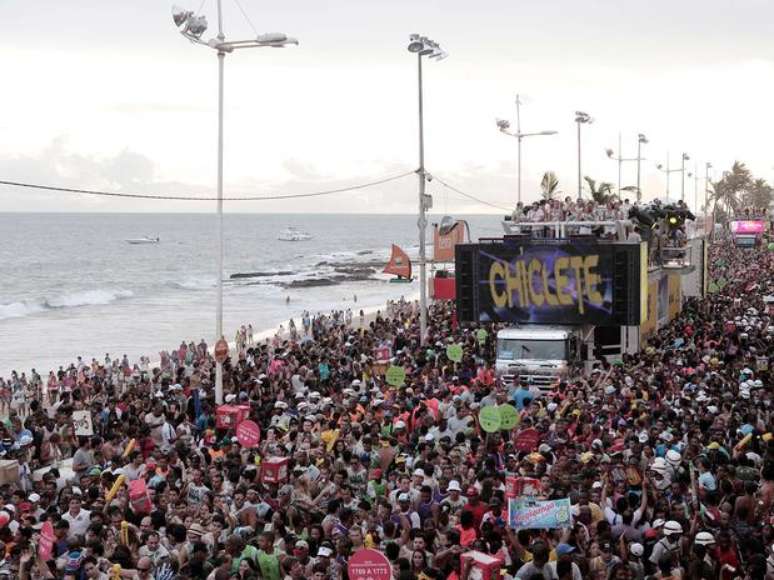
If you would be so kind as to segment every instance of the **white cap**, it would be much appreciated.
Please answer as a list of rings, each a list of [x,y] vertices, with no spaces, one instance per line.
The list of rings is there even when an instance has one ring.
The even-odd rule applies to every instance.
[[[678,465],[682,460],[681,454],[674,450],[670,449],[666,454],[666,458],[667,462],[673,465]]]
[[[332,553],[331,549],[325,546],[320,546],[322,547],[318,548],[317,555],[318,557],[322,556],[323,557],[329,557],[333,554]]]
[[[276,401],[274,405],[274,408],[279,409],[283,409],[283,410],[288,408],[288,406],[285,402],[281,401]]]
[[[649,435],[645,432],[643,431],[638,435],[638,439],[641,444],[647,443],[649,439]]]
[[[224,399],[226,403],[230,403],[237,399],[235,394],[227,394]]]
[[[663,519],[659,518],[653,521],[652,528],[655,529],[661,528],[664,524],[665,522]]]
[[[669,520],[664,525],[664,535],[677,534],[682,534],[683,530],[682,526],[677,522],[673,520]]]
[[[33,493],[29,495],[28,500],[33,503],[40,502],[41,498],[41,496],[36,493]]]
[[[462,490],[459,481],[455,480],[451,480],[448,485],[447,487],[447,491],[457,491],[461,492]]]
[[[401,502],[405,502],[410,501],[410,496],[406,493],[402,493],[398,495],[398,501]]]
[[[711,533],[707,532],[699,532],[696,536],[694,542],[697,545],[701,545],[705,546],[710,545],[715,543],[714,537]]]
[[[397,429],[405,429],[406,427],[406,426],[405,422],[401,421],[397,421],[394,425],[394,428]]]
[[[641,557],[644,553],[644,548],[641,543],[637,543],[636,542],[631,544],[630,543],[629,550],[633,556],[637,557]]]
[[[414,471],[413,475],[416,476],[420,476],[424,477],[425,476],[425,472],[422,469],[418,468]]]

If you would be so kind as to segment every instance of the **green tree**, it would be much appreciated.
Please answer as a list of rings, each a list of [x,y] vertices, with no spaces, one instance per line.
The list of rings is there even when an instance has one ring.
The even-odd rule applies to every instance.
[[[774,191],[764,179],[759,178],[753,180],[745,194],[743,200],[746,207],[753,208],[759,212],[763,212],[767,211],[774,197]]]
[[[541,192],[542,197],[547,200],[553,199],[555,194],[558,193],[559,182],[556,174],[552,171],[546,171],[544,174],[540,184]]]
[[[599,204],[605,204],[612,198],[613,184],[608,182],[601,182],[597,185],[597,181],[587,176],[584,178],[588,185],[593,200]]]

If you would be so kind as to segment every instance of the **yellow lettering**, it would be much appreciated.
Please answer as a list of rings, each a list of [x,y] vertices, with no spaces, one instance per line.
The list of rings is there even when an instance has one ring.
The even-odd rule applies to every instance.
[[[584,261],[582,256],[574,256],[570,258],[570,267],[574,269],[575,273],[576,296],[577,298],[579,313],[582,315],[585,309],[581,276],[581,271]]]
[[[507,270],[502,263],[494,261],[490,267],[489,280],[490,291],[494,304],[498,307],[502,307],[506,305],[506,303],[510,302],[508,292],[500,292],[497,287],[498,278],[502,279],[505,283],[507,276]]]
[[[535,290],[534,284],[535,274],[543,270],[541,262],[534,258],[530,263],[528,269],[528,286],[530,293],[530,297],[533,303],[538,306],[542,306],[545,302],[544,294]]]
[[[529,300],[528,285],[526,266],[523,261],[519,260],[517,263],[518,279],[520,294],[520,303],[521,307],[528,307],[530,304]]]
[[[565,305],[570,305],[573,301],[572,295],[566,292],[566,288],[569,282],[568,277],[562,272],[569,267],[569,258],[564,257],[556,258],[554,269],[554,274],[555,274],[557,298],[560,304]]]
[[[583,266],[584,270],[585,288],[586,288],[585,292],[591,304],[601,305],[604,300],[598,289],[598,285],[601,281],[601,277],[596,271],[592,271],[592,268],[597,268],[599,260],[599,255],[590,255],[585,258]]]
[[[551,294],[550,286],[548,280],[548,270],[544,267],[541,272],[542,276],[543,287],[543,291],[545,295],[546,301],[550,306],[554,306],[560,304],[555,294]]]

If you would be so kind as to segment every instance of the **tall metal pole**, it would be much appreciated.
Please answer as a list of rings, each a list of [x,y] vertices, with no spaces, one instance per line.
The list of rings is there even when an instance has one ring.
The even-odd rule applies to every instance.
[[[709,177],[710,168],[712,167],[711,163],[707,162],[705,166],[705,187],[704,204],[704,208],[705,220],[707,215],[708,205],[708,195],[710,182]]]
[[[521,171],[522,157],[522,153],[521,149],[522,139],[520,123],[520,97],[517,93],[516,98],[516,111],[517,133],[517,146],[518,154],[517,169],[518,179],[517,200],[520,204],[522,200],[522,175]]]
[[[425,344],[427,329],[427,296],[425,240],[427,222],[425,212],[425,184],[423,117],[423,88],[422,65],[422,55],[418,53],[418,90],[419,96],[418,100],[419,120],[419,167],[418,171],[419,185],[419,217],[418,221],[419,237],[420,294],[420,343]]]
[[[223,164],[224,142],[224,70],[225,52],[219,50],[217,54],[218,58],[218,73],[219,77],[218,98],[218,111],[217,194],[218,246],[218,267],[216,321],[216,341],[223,337],[223,273],[224,251],[223,206]],[[223,404],[223,368],[221,362],[216,362],[215,397],[216,404]],[[218,39],[221,43],[225,41],[222,25],[222,15],[221,0],[218,0],[217,6],[218,16]]]
[[[698,163],[695,159],[694,180],[694,210],[697,215],[699,213],[698,198],[698,184],[699,180],[698,169]]]
[[[668,151],[667,155],[666,174],[666,194],[667,202],[671,201],[670,198],[670,179],[671,175],[670,166],[670,155]]]
[[[641,150],[642,140],[638,137],[637,162],[637,201],[640,202],[641,200]]]
[[[582,199],[582,179],[581,156],[581,122],[577,120],[577,128],[578,162],[578,199]]]
[[[685,193],[684,189],[685,183],[684,184],[685,170],[685,153],[681,153],[681,201],[684,202],[685,200]]]
[[[622,169],[623,160],[622,145],[622,139],[621,132],[619,132],[618,139],[618,194],[619,200],[621,197]]]

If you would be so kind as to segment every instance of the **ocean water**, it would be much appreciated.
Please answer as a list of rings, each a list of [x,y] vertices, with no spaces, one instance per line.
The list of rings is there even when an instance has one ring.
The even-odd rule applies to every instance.
[[[85,360],[128,354],[131,361],[144,354],[154,359],[160,350],[174,348],[183,340],[214,340],[217,235],[215,215],[200,214],[30,214],[0,214],[0,374],[36,368],[41,375],[83,356]],[[386,300],[419,293],[418,283],[391,284],[379,273],[371,280],[353,280],[346,267],[376,265],[379,272],[388,258],[390,243],[398,243],[412,258],[419,250],[415,215],[334,215],[226,214],[224,218],[225,240],[224,332],[230,341],[241,324],[251,323],[256,332],[273,328],[306,310],[313,312],[383,306]],[[498,216],[466,216],[473,238],[501,235]],[[290,224],[314,235],[310,242],[280,242],[276,236]],[[160,235],[160,245],[129,245],[125,239]],[[328,286],[291,288],[289,284],[322,279],[331,280]],[[236,273],[256,273],[260,276],[230,279]],[[430,216],[430,222],[440,221],[440,216]]]

